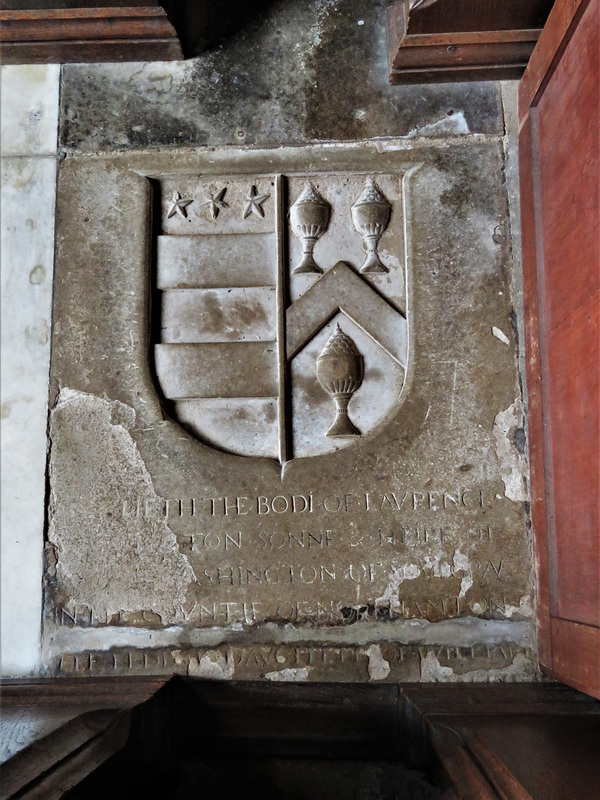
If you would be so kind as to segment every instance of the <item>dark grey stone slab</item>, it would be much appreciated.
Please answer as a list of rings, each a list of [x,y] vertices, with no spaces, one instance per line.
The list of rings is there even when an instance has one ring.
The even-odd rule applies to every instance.
[[[480,83],[395,87],[389,86],[386,23],[386,7],[390,0],[285,0],[273,4],[221,46],[187,62],[67,65],[63,67],[60,143],[66,149],[86,151],[171,145],[221,146],[242,144],[269,147],[300,144],[310,141],[345,141],[394,136],[498,133],[504,129],[498,84]]]

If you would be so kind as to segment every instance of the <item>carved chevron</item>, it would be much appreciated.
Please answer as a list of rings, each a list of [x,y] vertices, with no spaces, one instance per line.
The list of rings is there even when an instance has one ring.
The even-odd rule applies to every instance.
[[[290,359],[311,339],[332,316],[340,310],[362,329],[402,366],[406,367],[407,360],[408,334],[406,318],[377,293],[374,289],[344,262],[338,262],[300,298],[286,311],[286,358]]]

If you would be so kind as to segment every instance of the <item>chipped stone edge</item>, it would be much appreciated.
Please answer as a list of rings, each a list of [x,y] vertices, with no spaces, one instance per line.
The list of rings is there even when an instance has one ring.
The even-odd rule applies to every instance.
[[[516,343],[516,353],[521,404],[523,409],[524,451],[522,455],[525,480],[525,499],[524,503],[527,515],[527,528],[525,532],[530,566],[531,608],[531,616],[534,621],[537,617],[537,602],[533,539],[534,535],[531,518],[531,499],[528,416],[526,411],[529,407],[525,349],[525,316],[523,302],[523,276],[520,183],[519,146],[518,81],[501,81],[500,86],[500,99],[504,122],[504,134],[502,140],[503,173],[508,205],[508,232],[507,239],[510,244],[510,260],[512,264],[510,289],[514,312],[512,321]],[[537,630],[534,623],[532,627],[532,649],[537,655]]]

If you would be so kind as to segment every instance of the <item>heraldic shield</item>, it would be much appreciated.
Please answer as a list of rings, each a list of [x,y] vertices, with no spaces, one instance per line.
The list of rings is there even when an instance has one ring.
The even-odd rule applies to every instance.
[[[345,173],[309,175],[214,176],[172,176],[160,180],[161,221],[157,244],[154,362],[157,381],[171,415],[201,442],[237,455],[277,459],[282,465],[294,458],[316,456],[353,446],[382,427],[397,411],[405,388],[409,355],[408,304],[410,177],[419,165],[406,165],[400,172],[383,174]]]

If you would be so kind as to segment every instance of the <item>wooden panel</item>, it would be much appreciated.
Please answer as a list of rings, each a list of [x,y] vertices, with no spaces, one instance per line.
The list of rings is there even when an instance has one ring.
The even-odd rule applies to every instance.
[[[179,689],[172,711],[177,727],[176,747],[179,753],[202,753],[208,758],[226,753],[232,756],[275,756],[341,758],[371,757],[390,758],[398,753],[400,736],[397,713],[398,686],[391,685],[339,684],[289,684],[206,682],[182,679],[178,681]],[[218,723],[212,728],[198,729],[197,720],[201,715]]]
[[[401,0],[388,8],[388,45],[391,69],[390,80],[392,84],[517,78],[521,76],[541,32],[541,27],[549,12],[553,0],[536,0],[526,4],[519,0],[457,0],[453,3],[439,2],[424,7],[406,0]]]
[[[247,795],[289,796],[271,790],[270,772],[283,757],[288,771],[296,767],[303,780],[312,771],[316,796],[351,796],[351,788],[334,766],[354,761],[396,777],[400,754],[405,762],[406,745],[421,737],[427,741],[425,756],[417,761],[408,759],[408,766],[426,770],[431,778],[434,766],[445,783],[447,800],[563,800],[595,797],[600,736],[600,704],[559,684],[463,685],[392,685],[229,682],[174,678],[132,712],[89,714],[71,722],[8,763],[2,791],[18,792],[18,800],[52,800],[89,775],[74,792],[64,795],[68,799],[171,796],[173,787],[192,797],[200,785],[210,796],[235,797]],[[158,678],[4,680],[9,694],[17,692],[26,708],[42,706],[45,697],[49,716],[57,715],[56,698],[60,695],[68,702],[87,697],[101,699],[112,688],[112,706],[122,709],[136,691],[143,698]],[[398,700],[404,706],[412,705],[413,714],[398,715]],[[327,791],[318,792],[319,781],[327,780]],[[393,784],[388,781],[385,796],[393,796]],[[227,780],[227,769],[236,771]]]
[[[405,685],[401,687],[401,707],[410,706],[423,716],[432,715],[437,717],[455,715],[481,715],[496,716],[586,714],[600,715],[600,707],[596,702],[585,695],[566,686],[554,683],[518,683],[510,685],[499,684],[421,684]]]
[[[472,787],[469,799],[486,796],[477,794],[479,781],[485,779],[481,792],[493,792],[504,800],[563,800],[596,797],[600,751],[600,705],[594,699],[559,684],[509,685],[424,685],[402,688],[401,693],[402,727],[410,732],[408,763],[424,769],[431,762],[432,750],[439,760],[441,754],[463,767],[459,770],[446,770],[446,777],[452,771],[456,796],[463,797],[467,774]],[[447,733],[445,745],[464,752],[455,758],[447,752],[440,751],[439,732]]]
[[[115,710],[87,712],[65,723],[44,737],[27,746],[2,765],[2,780],[1,797],[10,797],[23,789],[33,780],[44,773],[55,769],[58,764],[107,730],[117,719],[122,712]]]
[[[531,57],[526,71],[520,83],[519,90],[519,117],[521,122],[528,116],[530,108],[544,88],[546,82],[552,74],[552,66],[558,62],[570,39],[570,32],[577,27],[580,17],[587,7],[589,0],[571,0],[567,2],[562,0],[556,2],[552,10],[552,14],[543,30],[538,43]]]
[[[123,8],[115,7],[99,8],[12,10],[0,11],[0,57],[5,64],[30,63],[153,60],[169,60],[182,58],[182,51],[175,31],[162,8],[149,5]]]
[[[444,784],[453,788],[459,800],[500,800],[500,796],[485,777],[481,770],[464,748],[458,735],[445,725],[432,728],[432,741],[435,753],[440,763],[440,770]]]
[[[600,625],[600,584],[599,580],[600,546],[598,532],[600,525],[599,502],[599,463],[597,442],[600,435],[598,402],[599,392],[599,330],[598,317],[600,293],[596,293],[548,336],[549,411],[552,440],[551,447],[553,483],[555,596],[553,606],[559,617],[587,624]]]
[[[564,54],[553,73],[537,105],[538,149],[544,247],[544,265],[546,289],[546,316],[548,333],[599,290],[600,285],[598,227],[598,192],[599,136],[598,101],[600,86],[599,73],[599,33],[600,17],[598,3],[593,1],[588,6]]]
[[[0,10],[14,10],[21,11],[25,10],[42,9],[50,10],[63,9],[102,8],[116,7],[153,6],[155,7],[163,4],[149,0],[108,0],[0,0]]]
[[[532,800],[531,796],[514,775],[482,737],[479,733],[468,728],[457,728],[463,741],[481,771],[498,793],[502,800]]]
[[[599,313],[600,307],[599,184],[600,0],[558,0],[520,88],[520,133],[525,325],[529,398],[529,428],[532,498],[537,583],[540,662],[551,674],[598,697],[598,627],[600,623],[600,382]]]
[[[599,121],[598,117],[599,73],[599,4],[595,1],[588,5],[536,108],[539,174],[539,203],[543,249],[544,346],[547,372],[546,391],[546,467],[552,479],[551,517],[549,535],[553,537],[554,595],[552,609],[560,617],[594,625],[600,624],[599,537],[600,530],[598,452],[599,428],[599,373],[598,322],[600,274],[598,215]]]
[[[413,1],[412,19],[410,33],[415,34],[423,32],[487,31],[532,28],[542,28],[551,9],[553,0],[489,0],[453,0],[452,4],[444,0],[439,0],[430,5],[420,7]]]
[[[47,42],[69,39],[74,40],[152,38],[168,37],[172,29],[162,9],[152,7],[126,8],[111,8],[15,11],[3,13],[0,34],[1,41],[6,43],[23,41],[24,37],[29,41],[40,41]]]
[[[468,728],[456,719],[446,721],[461,733],[470,751],[500,795],[511,800],[586,800],[597,797],[600,748],[600,719],[598,715],[590,716],[567,715],[558,717],[550,713],[543,716],[528,717],[525,713],[515,717],[498,717],[464,718]],[[475,742],[484,745],[479,750]]]
[[[148,699],[169,680],[169,676],[160,675],[156,676],[107,678],[46,678],[32,679],[22,678],[8,679],[4,678],[0,682],[1,705],[13,707],[74,707],[79,706],[81,713],[92,708],[128,708]]]
[[[58,800],[72,788],[76,786],[102,764],[125,746],[129,734],[130,712],[120,712],[111,723],[108,728],[93,738],[79,749],[72,751],[68,757],[60,761],[49,770],[40,775],[40,763],[32,759],[30,775],[35,781],[18,794],[19,800]]]
[[[553,655],[552,674],[580,690],[600,699],[600,628],[578,624],[568,621],[552,619],[552,649]]]

